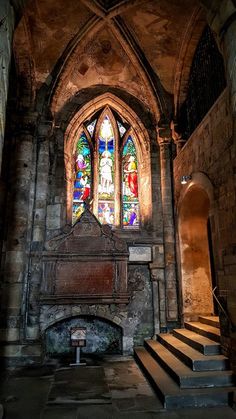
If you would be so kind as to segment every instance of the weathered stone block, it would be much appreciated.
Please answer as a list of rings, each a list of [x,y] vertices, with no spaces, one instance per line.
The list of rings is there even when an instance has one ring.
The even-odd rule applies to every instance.
[[[52,205],[48,205],[47,208],[47,218],[46,222],[48,230],[49,229],[59,229],[61,225],[61,204],[56,204]]]
[[[0,340],[3,341],[9,342],[16,341],[19,339],[19,329],[17,328],[9,328],[7,329],[0,329]]]

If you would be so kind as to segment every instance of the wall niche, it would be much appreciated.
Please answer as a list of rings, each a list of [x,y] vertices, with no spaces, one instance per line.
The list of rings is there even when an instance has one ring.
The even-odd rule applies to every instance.
[[[76,327],[86,327],[86,347],[83,347],[82,352],[86,354],[122,354],[122,328],[115,324],[99,317],[93,316],[80,316],[71,318],[58,322],[46,329],[45,334],[45,353],[47,357],[53,357],[74,356],[75,348],[71,347],[70,340],[70,329]]]

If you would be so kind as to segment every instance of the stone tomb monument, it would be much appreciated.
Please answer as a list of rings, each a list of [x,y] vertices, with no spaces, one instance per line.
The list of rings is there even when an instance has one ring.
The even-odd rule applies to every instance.
[[[128,254],[126,242],[116,237],[113,233],[109,225],[101,225],[94,215],[87,208],[73,227],[72,226],[69,232],[58,236],[45,243],[45,250],[43,253],[43,277],[41,289],[41,304],[112,304],[127,304],[129,300],[127,289],[127,270]]]

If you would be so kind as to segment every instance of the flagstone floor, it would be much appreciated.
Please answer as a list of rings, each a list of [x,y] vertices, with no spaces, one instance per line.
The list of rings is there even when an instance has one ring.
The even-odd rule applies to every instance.
[[[236,419],[236,411],[230,408],[184,409],[172,411],[166,411],[141,372],[132,357],[107,357],[103,358],[87,359],[87,367],[69,367],[69,365],[57,365],[56,369],[49,366],[37,368],[12,369],[2,372],[0,383],[0,401],[4,409],[4,419],[141,419]]]

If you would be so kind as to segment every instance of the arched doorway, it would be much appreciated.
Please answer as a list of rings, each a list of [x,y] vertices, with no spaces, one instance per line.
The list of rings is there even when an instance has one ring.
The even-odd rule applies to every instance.
[[[201,185],[193,182],[186,191],[181,202],[179,210],[179,221],[178,226],[179,234],[180,256],[181,263],[180,267],[181,273],[181,288],[180,292],[182,299],[182,317],[184,321],[193,320],[197,320],[199,315],[210,315],[214,314],[214,310],[212,288],[212,274],[210,253],[209,240],[209,223],[210,199],[208,194]]]

